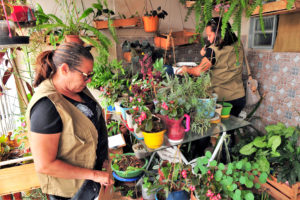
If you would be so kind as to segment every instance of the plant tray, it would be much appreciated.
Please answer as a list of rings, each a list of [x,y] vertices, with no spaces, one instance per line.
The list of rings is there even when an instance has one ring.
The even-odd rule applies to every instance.
[[[300,9],[300,0],[295,0],[294,5],[293,5],[291,10],[287,10],[286,8],[287,4],[287,0],[277,0],[279,1],[270,2],[263,5],[263,12],[262,10],[263,15],[273,15],[282,14],[290,12],[293,12]],[[254,16],[259,15],[259,11],[260,7],[258,6],[253,12],[251,15]]]
[[[196,35],[194,32],[186,31],[188,30],[182,30],[184,31],[174,32],[171,34],[171,38],[168,38],[168,34],[161,34],[155,37],[154,39],[154,43],[156,47],[168,50],[172,47],[172,38],[174,42],[174,46],[178,46],[187,44],[191,44],[190,43],[189,39]]]
[[[141,18],[139,17],[133,17],[135,18],[121,19],[117,19],[113,20],[112,26],[115,27],[134,27],[139,25],[141,20]],[[108,27],[108,21],[99,20],[95,20],[94,23],[94,27],[98,29],[107,29]]]
[[[35,168],[33,163],[29,164],[25,164],[20,166],[4,168],[5,169],[0,169],[0,184],[1,182],[0,189],[0,196],[3,195],[13,193],[35,189],[40,187],[40,184],[36,173]]]
[[[270,177],[272,178],[268,178],[266,183],[261,185],[261,188],[264,190],[275,199],[278,200],[300,200],[300,182],[298,182],[292,186],[282,183],[278,183],[276,178],[273,176]],[[259,182],[258,177],[255,176],[255,182]]]

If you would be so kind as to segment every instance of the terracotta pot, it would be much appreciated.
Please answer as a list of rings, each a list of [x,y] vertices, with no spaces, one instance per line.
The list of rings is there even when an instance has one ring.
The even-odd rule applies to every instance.
[[[76,43],[80,45],[82,45],[85,43],[80,39],[79,35],[65,35],[65,42],[72,42]]]
[[[145,32],[156,32],[158,29],[159,20],[158,16],[152,17],[154,16],[145,16],[141,19],[143,19],[144,27]]]
[[[124,52],[123,55],[124,60],[127,62],[131,62],[131,52]]]
[[[182,141],[186,131],[187,133],[190,129],[190,116],[186,114],[177,120],[173,119],[169,119],[168,116],[162,116],[162,118],[166,125],[168,134],[168,138],[169,142],[173,143],[177,143]],[[182,124],[182,120],[183,122],[184,117],[186,117],[186,129]]]

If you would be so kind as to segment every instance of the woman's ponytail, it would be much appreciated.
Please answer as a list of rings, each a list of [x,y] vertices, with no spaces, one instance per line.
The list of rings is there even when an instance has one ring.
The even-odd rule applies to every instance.
[[[53,62],[53,58],[55,51],[49,50],[47,51],[45,51],[39,54],[36,61],[35,76],[33,86],[36,87],[43,81],[48,78],[53,74],[56,72],[56,67]]]

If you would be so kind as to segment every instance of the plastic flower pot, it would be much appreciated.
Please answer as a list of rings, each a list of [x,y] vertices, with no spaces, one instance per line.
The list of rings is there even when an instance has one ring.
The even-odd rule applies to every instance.
[[[142,195],[144,200],[151,200],[155,199],[155,193],[157,192],[153,191],[148,192],[149,189],[142,186]]]
[[[133,119],[131,113],[130,115],[129,110],[128,110],[124,113],[126,113],[126,117],[127,125],[128,130],[132,132],[134,131]]]
[[[156,32],[158,29],[159,20],[158,16],[152,17],[154,16],[145,16],[141,19],[143,19],[144,27],[145,32]]]
[[[233,105],[227,102],[225,102],[224,101],[222,110],[221,114],[221,118],[229,118],[230,117],[230,113],[233,106],[231,106]]]
[[[143,159],[149,155],[149,154],[141,143],[136,143],[138,144],[134,144],[132,147],[133,151],[134,151],[135,155],[138,159]]]
[[[190,196],[188,192],[184,190],[178,190],[180,191],[176,191],[169,193],[169,194],[166,200],[190,200]],[[158,195],[157,195],[160,190],[158,190],[155,195],[155,200],[159,200],[158,197]]]
[[[133,108],[127,108],[122,106],[122,105],[121,103],[120,108],[122,118],[126,121],[127,120],[126,117],[126,111],[131,109]]]
[[[144,141],[147,147],[151,149],[155,149],[160,147],[161,146],[162,146],[164,138],[164,134],[166,131],[167,130],[162,130],[162,131],[150,133],[142,131],[144,137]]]
[[[144,171],[148,163],[148,160],[147,159],[143,159],[145,160],[145,163],[143,167],[132,171],[119,171],[118,169],[114,168],[113,164],[116,158],[114,158],[111,165],[112,170],[119,176],[123,178],[132,178],[140,176]],[[133,155],[133,156],[136,154],[132,153],[126,153],[122,155]]]
[[[215,94],[213,94],[213,98],[201,99],[199,99],[199,104],[197,110],[197,112],[203,113],[203,117],[207,118],[208,119],[213,118],[215,114],[216,103],[217,99],[217,95]]]

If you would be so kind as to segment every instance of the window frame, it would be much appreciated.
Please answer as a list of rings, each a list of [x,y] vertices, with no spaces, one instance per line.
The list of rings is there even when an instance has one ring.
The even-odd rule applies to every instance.
[[[276,37],[277,33],[278,19],[278,15],[273,15],[271,16],[263,16],[263,18],[273,18],[273,29],[271,30],[265,30],[265,33],[272,33],[272,40],[271,45],[265,46],[267,45],[254,45],[254,37],[256,33],[264,33],[261,31],[256,31],[255,28],[255,24],[256,20],[259,20],[259,17],[251,17],[250,20],[249,37],[249,41],[248,39],[249,44],[249,48],[257,49],[261,49],[272,50],[274,47]]]

